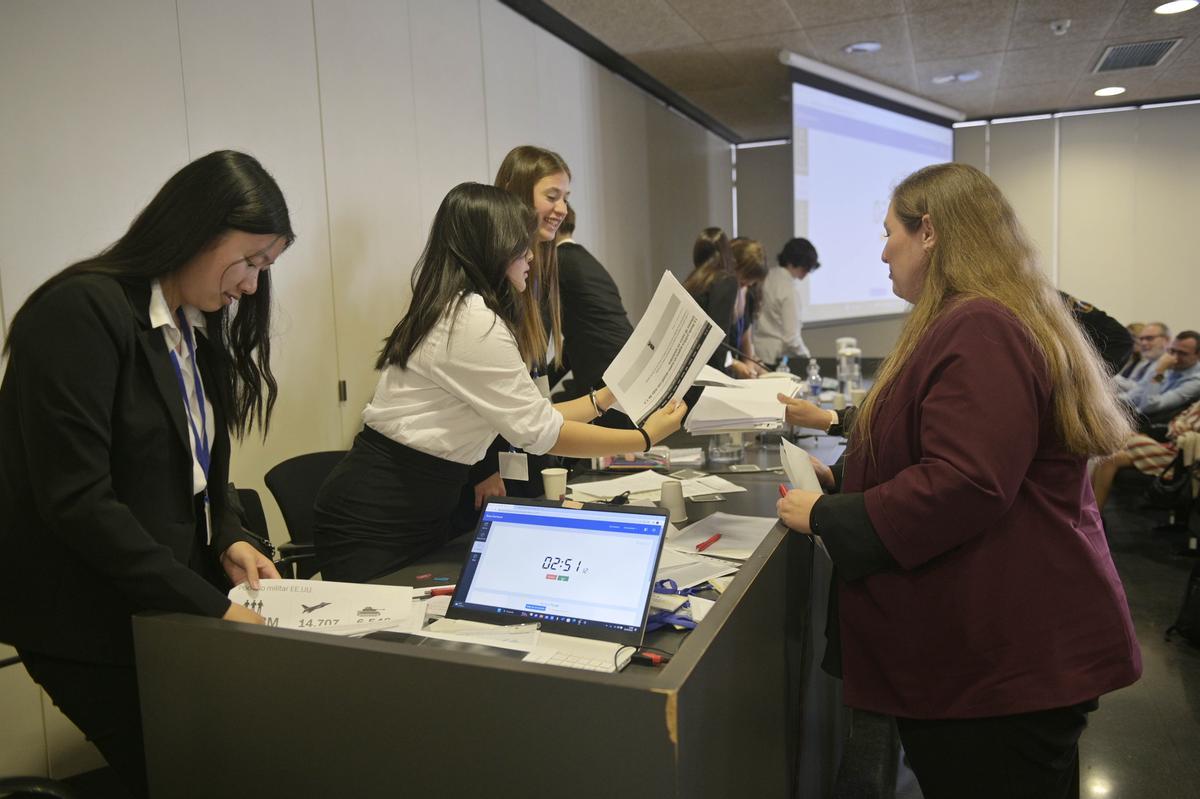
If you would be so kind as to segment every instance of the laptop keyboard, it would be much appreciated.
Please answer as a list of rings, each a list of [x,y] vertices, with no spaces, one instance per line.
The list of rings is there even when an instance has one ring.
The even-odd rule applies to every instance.
[[[605,659],[596,659],[554,650],[552,651],[532,652],[524,658],[525,662],[538,663],[609,673],[616,672],[616,665],[612,656]]]

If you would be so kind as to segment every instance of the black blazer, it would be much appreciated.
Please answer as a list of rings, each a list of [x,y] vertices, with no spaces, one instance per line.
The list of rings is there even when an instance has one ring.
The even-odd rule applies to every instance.
[[[634,331],[625,310],[617,287],[608,272],[584,247],[573,242],[567,242],[558,246],[559,282],[564,338],[564,355],[574,375],[575,390],[566,392],[568,400],[577,397],[602,384],[604,372]]]
[[[85,661],[126,663],[132,660],[131,613],[151,609],[221,616],[230,604],[223,592],[188,565],[216,575],[218,554],[237,540],[249,540],[225,505],[230,449],[225,413],[216,390],[206,391],[213,404],[215,435],[209,479],[215,529],[211,548],[197,542],[189,431],[176,376],[161,332],[149,326],[149,281],[121,283],[110,277],[87,275],[67,279],[38,298],[12,333],[10,361],[0,389],[0,604],[0,640],[28,650]],[[219,368],[205,336],[197,336],[197,360],[205,386],[216,387],[214,370]]]
[[[715,280],[704,292],[693,294],[694,299],[710,318],[719,325],[724,333],[723,342],[736,349],[740,348],[734,315],[739,287],[737,278],[732,275],[724,275]],[[710,358],[708,365],[722,372],[726,372],[725,363],[729,353],[726,347],[718,346]]]

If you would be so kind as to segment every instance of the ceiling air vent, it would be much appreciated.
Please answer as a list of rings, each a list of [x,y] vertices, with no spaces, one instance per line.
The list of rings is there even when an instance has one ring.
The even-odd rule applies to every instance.
[[[1093,72],[1099,73],[1143,67],[1155,66],[1179,43],[1180,39],[1162,40],[1118,45],[1107,48]]]

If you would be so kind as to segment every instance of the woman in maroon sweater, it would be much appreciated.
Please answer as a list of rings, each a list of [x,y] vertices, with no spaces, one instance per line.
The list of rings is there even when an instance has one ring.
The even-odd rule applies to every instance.
[[[822,536],[837,571],[826,668],[841,669],[847,706],[896,717],[902,741],[926,797],[1078,797],[1078,738],[1099,695],[1135,682],[1142,666],[1124,592],[1111,560],[1086,472],[1087,457],[1119,451],[1130,422],[1108,387],[1098,357],[1045,277],[1010,206],[989,178],[966,164],[940,164],[917,171],[897,186],[887,213],[883,255],[895,293],[915,306],[891,355],[885,360],[871,393],[850,420],[801,401],[789,401],[788,421],[820,429],[850,421],[851,437],[837,494],[793,491],[778,503],[780,516],[794,531]]]

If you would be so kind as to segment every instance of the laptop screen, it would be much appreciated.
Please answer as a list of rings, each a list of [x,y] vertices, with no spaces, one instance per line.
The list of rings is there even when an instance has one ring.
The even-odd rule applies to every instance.
[[[539,622],[543,630],[622,643],[641,644],[649,599],[666,528],[668,512],[657,508],[586,505],[579,509],[563,507],[554,501],[505,499],[486,503],[472,545],[446,615],[496,624]]]

